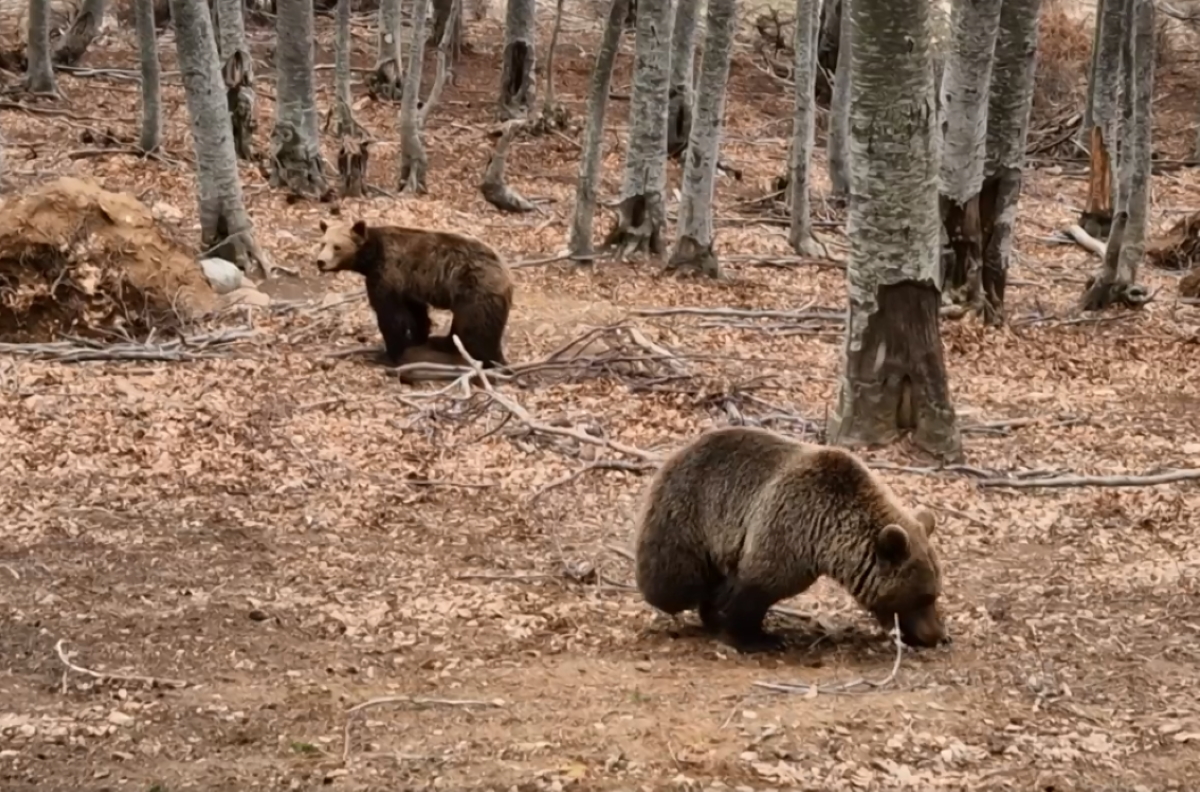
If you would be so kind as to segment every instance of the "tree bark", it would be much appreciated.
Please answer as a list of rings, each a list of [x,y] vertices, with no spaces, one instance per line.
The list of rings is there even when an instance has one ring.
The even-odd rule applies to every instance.
[[[816,113],[815,88],[820,4],[819,0],[796,0],[795,49],[795,103],[788,183],[791,216],[789,234],[789,243],[799,256],[824,257],[825,252],[813,237],[809,197],[811,152],[814,138]]]
[[[1119,101],[1122,42],[1126,37],[1126,0],[1102,0],[1097,3],[1096,18],[1095,52],[1088,87],[1087,104],[1091,109],[1090,118],[1091,124],[1081,131],[1081,138],[1090,134],[1091,126],[1100,126],[1110,161],[1117,162],[1115,144],[1120,138],[1120,108]],[[1113,217],[1097,218],[1097,222],[1106,229]],[[1110,188],[1110,194],[1116,194],[1115,183]],[[1085,223],[1087,217],[1081,217],[1081,225]],[[1089,114],[1085,105],[1085,118]]]
[[[953,4],[951,46],[943,75],[939,113],[943,132],[940,174],[941,208],[944,227],[953,254],[942,277],[943,295],[971,311],[991,316],[982,296],[982,238],[979,199],[985,168],[989,93],[1002,0],[961,0]]]
[[[30,0],[28,20],[25,89],[32,93],[59,94],[51,60],[51,53],[49,39],[49,24],[50,0]]]
[[[338,0],[336,11],[335,84],[334,126],[339,145],[337,164],[340,181],[340,191],[343,197],[359,197],[365,194],[365,178],[369,161],[369,143],[353,115],[350,81],[351,75],[351,63],[350,0]]]
[[[424,145],[418,105],[422,75],[426,24],[429,0],[414,0],[412,44],[404,87],[400,118],[400,130],[401,144],[399,178],[399,190],[423,194],[426,190],[426,176],[428,168],[428,157]]]
[[[852,59],[851,0],[841,0],[840,30],[833,93],[830,108],[827,150],[829,176],[831,184],[831,198],[841,201],[848,200],[850,189],[849,131],[850,121],[850,87],[852,76]]]
[[[296,195],[316,197],[324,196],[328,188],[325,175],[326,170],[320,149],[314,89],[313,47],[314,25],[312,0],[286,0],[278,4],[276,29],[277,35],[276,63],[278,76],[275,125],[271,135],[270,180],[272,187],[285,187]]]
[[[555,60],[563,16],[564,0],[556,0],[555,18],[545,66],[545,87],[541,115],[536,128],[539,133],[551,130],[565,129],[569,120],[568,112],[557,100],[554,80]]]
[[[400,101],[403,94],[403,80],[401,38],[401,0],[381,0],[378,12],[378,25],[377,52],[375,68],[368,81],[368,90],[373,98],[382,98],[389,101]]]
[[[253,160],[253,135],[257,127],[255,116],[256,95],[254,89],[253,59],[246,38],[244,18],[244,6],[242,0],[215,0],[214,9],[217,21],[218,50],[222,59],[222,75],[226,92],[227,106],[232,119],[235,147],[238,158],[246,160]]]
[[[76,65],[82,58],[91,44],[98,35],[106,10],[106,0],[84,0],[79,12],[59,42],[53,54],[53,63],[64,65]]]
[[[846,358],[837,407],[829,428],[829,441],[847,445],[884,444],[910,432],[916,445],[945,460],[961,458],[961,442],[948,386],[939,331],[938,263],[940,232],[938,205],[938,161],[934,131],[936,120],[930,8],[929,0],[854,0],[849,9],[852,27],[851,116],[850,160],[853,189],[846,232],[854,244],[848,268],[849,313],[846,336]]]
[[[446,40],[446,50],[449,56],[450,63],[457,64],[462,50],[464,33],[462,12],[455,9],[458,0],[432,0],[433,12],[433,21],[432,40],[439,42]],[[450,26],[449,37],[446,30],[448,23]]]
[[[698,7],[698,0],[679,0],[676,7],[671,49],[668,121],[668,156],[679,157],[687,148],[691,130],[693,105],[695,101],[693,89],[695,42]]]
[[[536,92],[536,0],[509,0],[507,5],[499,105],[501,118],[507,120],[526,117],[535,106]]]
[[[141,127],[139,143],[142,152],[149,153],[157,150],[162,142],[161,78],[154,17],[154,0],[134,0],[135,22],[139,45],[139,56],[141,80]]]
[[[714,251],[712,204],[722,131],[726,92],[737,16],[737,0],[707,0],[706,34],[694,115],[684,168],[676,245],[668,263],[668,270],[702,274],[714,278],[720,277],[720,266]]]
[[[1016,219],[1022,183],[1027,135],[1035,83],[1039,21],[1042,0],[1003,0],[988,101],[987,140],[987,158],[984,181],[980,193],[980,216],[983,247],[982,289],[985,308],[990,308],[992,322],[1003,323],[1006,284],[1012,258]]]
[[[572,257],[584,261],[593,254],[593,226],[600,170],[603,160],[602,148],[605,118],[613,68],[628,10],[628,0],[611,0],[602,40],[591,75],[587,108],[587,119],[584,133],[573,216],[569,236],[568,249]]]
[[[218,55],[209,16],[202,5],[202,0],[171,0],[171,12],[176,34],[177,57],[185,91],[196,160],[201,238],[206,255],[218,256],[234,263],[248,273],[257,270],[270,276],[270,265],[256,245],[250,220],[244,205],[230,119],[224,103]]]
[[[626,154],[618,223],[606,240],[606,245],[617,247],[621,258],[641,252],[661,257],[665,248],[664,234],[666,218],[665,201],[667,130],[670,78],[670,54],[673,25],[673,5],[671,0],[638,0],[635,55],[630,106],[630,137]]]

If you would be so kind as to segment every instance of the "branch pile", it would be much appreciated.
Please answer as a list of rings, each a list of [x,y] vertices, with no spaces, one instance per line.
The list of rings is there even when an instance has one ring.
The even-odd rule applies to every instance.
[[[47,342],[66,332],[83,337],[108,337],[145,338],[153,331],[172,331],[193,315],[211,310],[216,298],[192,256],[162,233],[150,211],[130,194],[108,192],[92,182],[64,177],[0,203],[0,342]]]

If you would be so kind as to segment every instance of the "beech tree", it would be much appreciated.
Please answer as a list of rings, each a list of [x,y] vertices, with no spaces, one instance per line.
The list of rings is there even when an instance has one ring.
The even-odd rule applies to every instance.
[[[792,141],[789,152],[788,197],[791,212],[789,243],[799,256],[824,257],[826,252],[813,236],[809,198],[811,152],[815,129],[816,107],[814,91],[817,67],[817,49],[820,24],[820,0],[796,0],[795,50],[795,104]]]
[[[403,94],[403,80],[401,38],[401,0],[380,0],[378,15],[377,53],[375,67],[367,82],[369,95],[392,101],[399,101]]]
[[[58,90],[51,60],[51,53],[49,39],[49,26],[50,0],[30,0],[28,16],[25,89],[33,93],[58,94]]]
[[[253,59],[246,38],[244,19],[244,5],[242,0],[215,0],[212,5],[217,28],[218,48],[222,62],[222,74],[229,112],[232,120],[235,148],[238,157],[247,160],[253,159],[253,134],[256,129]]]
[[[968,310],[990,315],[985,308],[982,295],[982,246],[979,199],[985,168],[989,92],[1002,0],[957,0],[952,7],[950,45],[942,80],[940,111],[943,135],[940,171],[941,207],[944,225],[953,255],[943,275],[942,293]]]
[[[536,94],[536,0],[508,0],[507,5],[503,56],[499,97],[500,115],[504,120],[527,117],[535,106]]]
[[[335,82],[335,105],[333,109],[333,120],[339,147],[337,162],[341,185],[341,194],[346,197],[358,197],[365,193],[365,177],[369,156],[369,142],[353,116],[351,86],[350,88],[351,64],[350,0],[338,0],[336,11]]]
[[[429,0],[414,0],[412,19],[413,28],[411,46],[400,115],[400,133],[401,143],[399,177],[399,190],[420,193],[426,191],[426,176],[428,168],[428,158],[424,143],[418,104],[422,77],[426,24]]]
[[[321,153],[314,90],[313,46],[314,36],[313,0],[287,0],[278,4],[276,22],[277,43],[276,62],[278,73],[275,123],[272,133],[269,166],[272,187],[284,186],[297,195],[320,196],[327,192],[326,169]]]
[[[673,29],[673,5],[671,0],[638,0],[636,19],[636,42],[630,106],[630,131],[626,154],[618,222],[606,240],[606,244],[617,248],[621,258],[642,251],[660,257],[666,248],[663,233],[666,221],[665,198],[668,103],[669,99],[671,38]]]
[[[1027,136],[1035,83],[1039,22],[1042,0],[1003,0],[988,99],[987,134],[985,174],[979,201],[982,242],[982,298],[993,322],[1002,323],[1004,316],[1004,305],[1007,276],[1013,254],[1014,230],[1022,184]]]
[[[850,113],[850,84],[852,68],[851,48],[853,44],[850,17],[852,0],[840,0],[839,39],[833,93],[830,105],[827,150],[829,176],[831,183],[831,198],[845,200],[849,195],[850,190],[849,135]]]
[[[60,40],[53,56],[54,64],[74,65],[79,62],[99,33],[106,9],[107,0],[84,0],[78,13]]]
[[[134,0],[135,24],[138,38],[141,85],[141,128],[139,145],[142,152],[149,153],[158,149],[162,140],[161,81],[154,16],[153,0]]]
[[[947,461],[961,457],[961,441],[948,385],[939,330],[938,263],[940,243],[938,161],[935,136],[936,102],[932,56],[931,5],[928,0],[853,0],[848,10],[851,26],[850,166],[853,186],[846,231],[853,244],[848,267],[849,313],[847,323],[844,366],[836,409],[829,428],[829,441],[847,445],[887,443],[910,431],[915,444]]]
[[[1094,37],[1092,61],[1081,133],[1082,142],[1087,142],[1090,149],[1100,148],[1090,151],[1093,173],[1086,205],[1079,222],[1090,235],[1102,238],[1107,235],[1113,216],[1113,195],[1117,185],[1110,164],[1116,162],[1116,143],[1120,133],[1120,110],[1121,64],[1122,42],[1128,38],[1127,18],[1127,0],[1096,0],[1096,31]]]
[[[575,202],[567,249],[573,258],[582,261],[589,259],[594,251],[592,237],[599,176],[603,158],[602,146],[606,111],[613,68],[629,7],[629,0],[610,0],[610,6],[595,64],[591,74],[587,104],[587,117],[580,160]]]
[[[668,156],[677,157],[686,150],[691,130],[693,105],[695,100],[693,91],[695,42],[698,0],[678,0],[675,13],[670,60],[670,76],[668,122]]]
[[[668,270],[694,271],[715,278],[720,276],[719,263],[714,252],[712,204],[722,131],[726,92],[736,23],[737,0],[707,0],[706,35],[699,82],[684,168],[676,244],[668,263]]]
[[[185,91],[196,162],[201,242],[206,254],[226,259],[248,273],[257,270],[270,276],[270,264],[260,251],[254,239],[252,225],[245,208],[233,140],[231,121],[224,102],[217,49],[209,17],[200,0],[169,0],[176,39],[177,57]]]

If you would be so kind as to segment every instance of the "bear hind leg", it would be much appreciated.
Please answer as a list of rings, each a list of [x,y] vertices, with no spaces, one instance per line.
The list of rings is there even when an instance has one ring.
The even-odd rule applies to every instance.
[[[716,598],[715,608],[719,615],[720,622],[732,645],[742,653],[753,653],[767,651],[778,651],[784,647],[783,637],[763,630],[763,624],[768,610],[779,598],[765,587],[752,581],[731,577],[726,580]]]
[[[422,301],[406,297],[403,301],[406,308],[412,318],[412,322],[410,327],[411,343],[418,346],[426,343],[429,339],[432,326],[432,321],[429,315],[428,305]]]
[[[456,306],[449,335],[445,341],[453,350],[454,346],[450,336],[457,335],[469,355],[487,368],[508,365],[502,350],[503,339],[509,311],[508,302],[498,297],[491,297]]]

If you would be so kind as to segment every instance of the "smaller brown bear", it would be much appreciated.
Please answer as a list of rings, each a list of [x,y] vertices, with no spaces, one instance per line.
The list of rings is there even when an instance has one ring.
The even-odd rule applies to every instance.
[[[802,593],[823,574],[835,579],[888,630],[897,615],[903,640],[911,646],[930,646],[949,641],[937,604],[941,588],[940,567],[929,538],[936,524],[931,512],[905,509],[888,486],[848,450],[799,442],[756,427],[727,427],[706,432],[667,458],[651,484],[642,509],[636,537],[636,583],[647,603],[671,615],[694,607],[710,633],[723,629],[734,646],[745,653],[782,647],[781,637],[763,631],[762,622],[773,603]]]
[[[369,227],[362,219],[350,225],[320,221],[323,238],[316,262],[321,272],[353,271],[365,276],[367,295],[385,343],[387,356],[394,366],[404,361],[406,348],[427,344],[431,350],[463,363],[451,336],[457,335],[468,354],[488,368],[507,364],[501,347],[514,292],[511,275],[498,253],[486,243],[461,233],[384,225]],[[431,322],[428,311],[430,306],[454,313],[448,336],[430,336]]]

